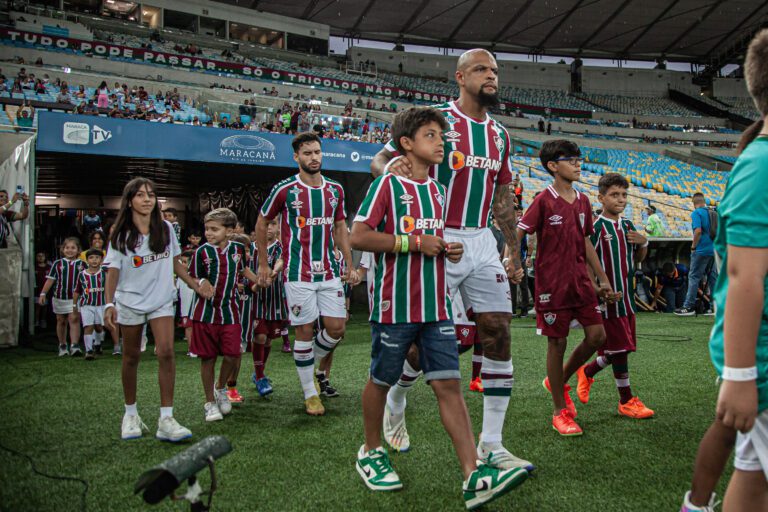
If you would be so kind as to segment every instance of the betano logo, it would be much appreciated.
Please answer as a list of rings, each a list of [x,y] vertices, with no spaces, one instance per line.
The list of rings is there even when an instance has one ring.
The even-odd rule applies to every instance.
[[[333,224],[333,217],[315,217],[307,218],[303,216],[297,216],[296,221],[296,226],[300,229],[313,226],[329,225]]]
[[[457,150],[449,152],[448,159],[448,164],[451,169],[455,171],[458,171],[464,168],[473,168],[497,171],[501,171],[502,161],[493,159],[482,156],[472,155],[467,155]]]
[[[417,230],[421,231],[428,230],[439,230],[443,229],[444,225],[443,219],[425,218],[416,218],[409,216],[404,216],[400,218],[400,231],[407,234],[411,233]]]
[[[144,265],[163,259],[170,257],[170,251],[166,251],[163,253],[155,253],[144,256],[134,255],[132,258],[132,264],[134,268],[138,268]]]

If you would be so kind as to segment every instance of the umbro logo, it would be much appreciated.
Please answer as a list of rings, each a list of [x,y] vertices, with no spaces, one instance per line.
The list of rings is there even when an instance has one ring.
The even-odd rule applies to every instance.
[[[549,217],[550,225],[561,225],[562,223],[563,217],[558,215],[554,215]]]
[[[452,143],[459,142],[459,138],[461,137],[461,133],[454,130],[450,130],[444,134],[447,142]]]
[[[607,241],[611,241],[613,239],[613,235],[609,233],[605,233],[607,234],[604,234],[603,239]]]
[[[408,205],[412,204],[413,200],[413,196],[409,194],[405,193],[404,194],[400,196],[400,201],[401,199],[402,204]]]

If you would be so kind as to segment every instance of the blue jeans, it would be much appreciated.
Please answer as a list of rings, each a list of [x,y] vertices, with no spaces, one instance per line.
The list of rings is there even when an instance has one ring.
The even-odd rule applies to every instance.
[[[676,288],[669,286],[665,286],[662,290],[662,295],[667,305],[664,310],[665,313],[672,313],[676,309],[682,307],[687,291],[687,287],[679,286],[681,287]]]
[[[371,322],[372,342],[370,376],[373,383],[390,387],[396,384],[401,375],[408,350],[413,343],[419,347],[419,361],[426,381],[460,379],[457,340],[453,322],[448,320],[439,322],[387,324]]]
[[[718,275],[714,262],[714,255],[704,255],[693,253],[691,255],[691,261],[688,278],[688,289],[684,305],[685,309],[694,309],[696,302],[699,285],[703,277],[707,275],[707,287],[711,298]]]

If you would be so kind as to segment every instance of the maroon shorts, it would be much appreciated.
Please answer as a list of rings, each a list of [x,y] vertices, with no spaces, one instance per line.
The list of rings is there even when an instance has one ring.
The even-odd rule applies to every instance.
[[[627,316],[615,318],[604,319],[604,326],[606,334],[606,342],[598,351],[599,355],[627,352],[636,352],[636,338],[635,315],[631,314]]]
[[[255,335],[265,335],[269,339],[275,339],[280,337],[284,324],[284,320],[279,320],[271,321],[269,320],[255,319]]]
[[[541,335],[553,338],[565,338],[568,336],[571,324],[575,320],[583,327],[594,325],[603,324],[602,312],[596,302],[579,308],[561,310],[546,312],[537,312],[537,333]]]
[[[181,327],[184,328],[192,327],[192,322],[190,318],[188,317],[182,317],[181,320]]]
[[[473,346],[476,341],[477,335],[476,325],[456,324],[455,327],[458,344],[463,347],[469,347]]]
[[[225,325],[202,323],[204,322],[192,321],[193,334],[190,346],[190,351],[203,359],[213,358],[220,355],[235,357],[239,357],[241,353],[241,324],[229,324]]]

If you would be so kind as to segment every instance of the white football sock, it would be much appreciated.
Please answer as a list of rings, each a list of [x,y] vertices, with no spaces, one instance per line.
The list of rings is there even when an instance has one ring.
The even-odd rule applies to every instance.
[[[406,396],[420,376],[423,375],[421,371],[414,370],[406,359],[403,366],[403,372],[397,383],[391,387],[387,395],[387,401],[390,411],[393,415],[402,415],[406,407]]]
[[[318,394],[314,384],[314,364],[313,341],[302,341],[294,340],[293,356],[299,378],[303,391],[305,400]]]
[[[502,442],[502,431],[511,393],[513,381],[513,368],[512,361],[498,361],[482,357],[482,377],[484,388],[483,417],[483,424],[481,436],[481,441],[488,445],[494,445]]]

